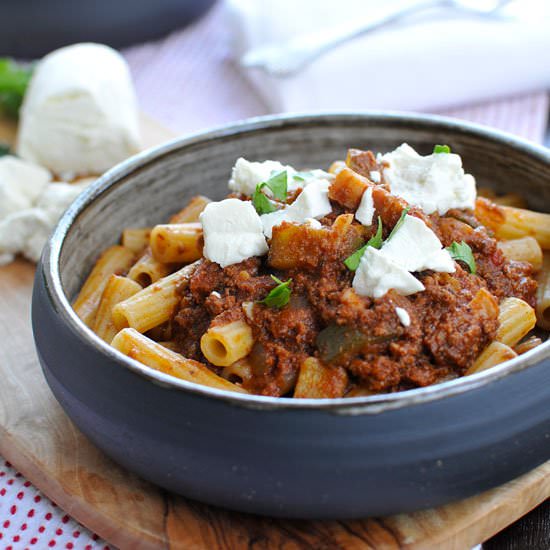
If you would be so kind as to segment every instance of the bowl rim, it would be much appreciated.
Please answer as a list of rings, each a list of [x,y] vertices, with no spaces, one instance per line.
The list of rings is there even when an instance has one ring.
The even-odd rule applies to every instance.
[[[208,398],[218,399],[241,407],[266,410],[278,409],[318,410],[347,415],[374,414],[451,397],[488,385],[510,375],[518,373],[550,357],[550,340],[524,354],[490,369],[466,377],[462,377],[430,386],[392,393],[349,398],[313,399],[280,398],[230,392],[178,379],[151,368],[119,352],[101,339],[78,318],[64,292],[60,274],[60,258],[65,239],[79,214],[111,187],[143,166],[159,161],[166,155],[189,146],[239,134],[281,129],[285,126],[315,124],[340,124],[360,122],[382,124],[390,122],[395,124],[418,125],[420,129],[452,131],[471,135],[514,148],[550,165],[550,149],[495,129],[436,115],[403,113],[392,111],[337,111],[264,116],[251,118],[176,138],[142,152],[120,163],[101,176],[79,195],[60,219],[45,248],[41,259],[42,275],[51,304],[69,328],[85,343],[96,348],[103,356],[158,385]]]

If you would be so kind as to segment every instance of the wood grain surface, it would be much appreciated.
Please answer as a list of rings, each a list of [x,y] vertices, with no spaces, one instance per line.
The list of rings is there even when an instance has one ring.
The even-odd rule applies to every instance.
[[[0,453],[26,477],[68,513],[111,543],[121,548],[219,549],[238,550],[242,548],[321,549],[363,549],[430,548],[467,549],[497,533],[550,496],[550,462],[503,486],[466,500],[435,509],[411,514],[351,521],[316,521],[277,520],[230,512],[190,501],[157,488],[119,467],[98,450],[74,427],[50,393],[37,362],[30,325],[30,303],[34,271],[34,266],[22,260],[0,269]],[[147,145],[166,139],[171,133],[146,120]],[[8,130],[0,127],[0,139],[10,135]]]

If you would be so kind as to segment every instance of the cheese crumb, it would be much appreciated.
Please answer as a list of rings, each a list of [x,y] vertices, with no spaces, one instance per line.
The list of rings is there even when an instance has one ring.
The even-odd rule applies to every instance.
[[[401,225],[392,237],[383,244],[381,251],[384,255],[397,263],[410,272],[416,272],[429,269],[434,271],[451,273],[455,271],[455,263],[447,250],[443,249],[440,241],[433,231],[420,219],[414,216],[406,215]]]
[[[217,291],[212,291],[210,295],[216,298],[221,299],[221,294]]]
[[[323,217],[330,213],[332,209],[328,196],[328,190],[330,185],[330,181],[325,179],[316,179],[307,185],[292,204],[280,210],[267,214],[261,215],[261,220],[266,237],[271,238],[272,234],[272,229],[284,221],[302,224],[311,218],[318,219]]]
[[[405,269],[383,254],[381,250],[378,250],[372,247],[367,248],[361,259],[358,269],[356,270],[352,285],[355,290],[359,295],[379,298],[385,294],[391,289],[395,290],[400,294],[406,296],[426,289],[423,284]]]
[[[403,308],[399,307],[395,307],[395,311],[402,325],[406,327],[409,327],[411,323],[410,316],[408,312]]]
[[[464,173],[461,157],[456,154],[448,154],[436,153],[426,156],[420,156],[409,144],[404,143],[393,151],[382,156],[382,161],[385,166],[383,171],[385,180],[390,186],[391,193],[404,199],[411,204],[418,206],[423,209],[426,214],[437,212],[442,215],[452,208],[464,209],[471,209],[475,208],[476,186],[473,176]]]
[[[364,192],[361,199],[359,206],[355,213],[355,218],[362,224],[366,226],[372,225],[373,216],[375,211],[373,199],[373,191],[372,187],[368,187]]]
[[[226,199],[221,201],[209,203],[201,214],[200,219],[204,234],[204,256],[211,261],[219,264],[222,268],[234,264],[241,262],[251,257],[264,255],[269,250],[262,229],[262,223],[256,211],[250,202],[236,199]]]

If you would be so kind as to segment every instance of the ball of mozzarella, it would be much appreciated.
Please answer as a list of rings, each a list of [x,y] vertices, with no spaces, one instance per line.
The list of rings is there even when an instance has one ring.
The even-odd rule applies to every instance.
[[[17,151],[18,155],[48,168],[56,173],[66,175],[98,174],[106,170],[139,150],[139,130],[137,102],[127,64],[119,53],[103,44],[84,43],[61,48],[45,56],[38,64],[34,72],[21,109]]]

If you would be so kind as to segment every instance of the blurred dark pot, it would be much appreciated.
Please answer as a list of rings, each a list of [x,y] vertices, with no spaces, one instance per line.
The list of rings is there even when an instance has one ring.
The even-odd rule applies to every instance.
[[[104,43],[116,48],[120,48],[133,44],[159,38],[171,31],[189,24],[203,14],[214,4],[215,0],[102,0],[85,1],[63,0],[3,0],[0,22],[0,54],[27,59],[40,57],[57,48],[73,43],[90,41]]]

